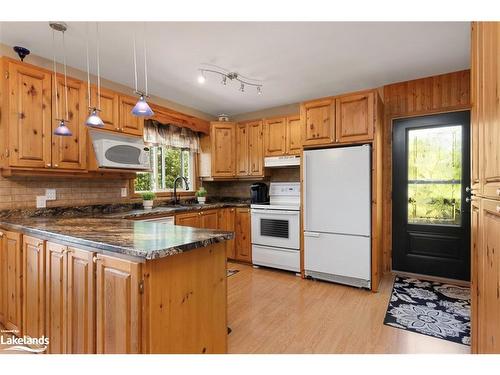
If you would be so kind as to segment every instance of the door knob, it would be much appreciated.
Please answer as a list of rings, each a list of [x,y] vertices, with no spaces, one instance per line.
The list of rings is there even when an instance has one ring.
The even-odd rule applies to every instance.
[[[468,203],[472,202],[471,201],[471,198],[470,197],[466,197],[465,201]]]
[[[468,194],[469,193],[473,190],[468,186],[465,188],[465,190]]]

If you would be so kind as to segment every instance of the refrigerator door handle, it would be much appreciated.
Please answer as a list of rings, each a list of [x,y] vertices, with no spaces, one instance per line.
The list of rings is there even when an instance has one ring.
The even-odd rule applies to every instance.
[[[318,238],[320,237],[320,233],[310,232],[304,232],[304,236],[307,237],[311,237]]]

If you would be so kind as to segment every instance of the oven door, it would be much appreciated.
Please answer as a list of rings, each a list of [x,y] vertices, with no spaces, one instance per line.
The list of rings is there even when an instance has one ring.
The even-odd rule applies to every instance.
[[[251,212],[252,243],[257,245],[277,247],[292,249],[299,249],[299,221],[300,211],[261,209],[252,209]]]

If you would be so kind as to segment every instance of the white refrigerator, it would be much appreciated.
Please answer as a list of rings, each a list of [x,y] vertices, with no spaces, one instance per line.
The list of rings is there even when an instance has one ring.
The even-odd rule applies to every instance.
[[[305,151],[303,163],[304,173],[303,195],[304,203],[304,262],[305,274],[310,277],[365,288],[371,288],[371,148],[369,145]]]

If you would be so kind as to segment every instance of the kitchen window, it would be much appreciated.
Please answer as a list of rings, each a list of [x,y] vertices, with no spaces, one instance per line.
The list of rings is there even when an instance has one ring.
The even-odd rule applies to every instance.
[[[151,165],[152,172],[138,172],[134,182],[135,192],[138,193],[146,191],[160,192],[168,192],[172,191],[175,178],[179,176],[185,177],[188,179],[190,191],[194,191],[193,180],[194,182],[194,152],[187,149],[176,148],[165,146],[154,146],[150,148]],[[184,191],[184,187],[179,181],[178,191]]]

